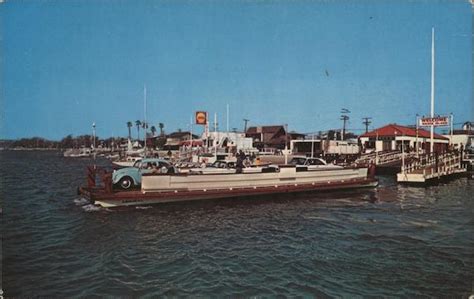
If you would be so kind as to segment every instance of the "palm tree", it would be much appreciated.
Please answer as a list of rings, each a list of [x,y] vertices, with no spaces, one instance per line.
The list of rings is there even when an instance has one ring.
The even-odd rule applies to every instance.
[[[164,124],[163,123],[159,123],[159,125],[158,125],[160,130],[160,134],[162,137],[164,133],[163,128],[164,130]]]
[[[128,121],[127,123],[128,131],[128,137],[131,141],[131,127],[133,126],[132,122]]]
[[[153,136],[155,136],[155,132],[157,131],[155,126],[151,126],[150,130],[151,130]]]
[[[140,120],[136,120],[135,123],[135,124],[137,128],[137,140],[139,140],[139,135],[140,137],[139,133],[141,124],[142,124]]]

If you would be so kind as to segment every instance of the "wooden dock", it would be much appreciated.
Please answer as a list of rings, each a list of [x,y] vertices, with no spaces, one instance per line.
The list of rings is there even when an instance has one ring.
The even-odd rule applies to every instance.
[[[406,162],[412,161],[415,157],[416,153],[412,152],[408,153],[403,153],[397,150],[398,151],[387,151],[375,153],[365,154],[358,158],[355,162],[360,165],[366,165],[375,164],[376,168],[376,175],[395,175],[401,171],[402,161],[402,154]]]
[[[461,153],[456,151],[440,154],[424,155],[416,159],[402,165],[401,172],[397,174],[397,182],[411,184],[425,184],[438,181],[438,180],[445,179],[461,175],[466,173],[466,167],[462,163]]]

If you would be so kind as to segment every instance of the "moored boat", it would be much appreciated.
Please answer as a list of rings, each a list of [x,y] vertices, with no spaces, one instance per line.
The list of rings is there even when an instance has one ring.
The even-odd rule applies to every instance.
[[[95,186],[95,179],[96,171],[89,166],[89,186],[79,188],[79,193],[92,202],[103,207],[110,207],[153,204],[158,203],[236,197],[254,196],[270,194],[311,192],[327,190],[336,190],[369,187],[376,187],[378,182],[374,177],[374,167],[354,168],[326,169],[310,170],[292,165],[286,165],[278,167],[262,167],[260,172],[255,173],[228,173],[206,174],[179,173],[167,174],[143,174],[140,190],[126,191],[113,190],[110,173],[102,173],[103,186]]]

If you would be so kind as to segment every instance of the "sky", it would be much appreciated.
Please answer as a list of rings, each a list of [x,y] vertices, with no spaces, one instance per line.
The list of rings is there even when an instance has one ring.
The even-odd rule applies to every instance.
[[[0,140],[37,136],[58,140],[67,135],[91,134],[94,121],[98,136],[103,137],[128,135],[127,121],[144,120],[144,85],[147,91],[147,121],[157,127],[159,122],[164,123],[166,132],[189,129],[194,112],[200,110],[209,112],[212,121],[217,112],[219,130],[226,130],[226,106],[230,109],[229,127],[243,130],[243,118],[250,119],[248,126],[288,124],[288,130],[304,133],[341,128],[340,112],[343,107],[350,110],[348,128],[361,134],[363,117],[372,117],[371,129],[390,123],[415,124],[416,114],[428,116],[430,109],[431,47],[431,28],[435,28],[436,55],[435,90],[435,113],[442,115],[453,113],[455,123],[474,120],[472,46],[473,38],[472,7],[469,1],[323,0],[306,1],[302,0],[160,1],[131,0],[7,1],[0,4],[1,67]],[[193,126],[194,132],[202,132],[202,126]]]

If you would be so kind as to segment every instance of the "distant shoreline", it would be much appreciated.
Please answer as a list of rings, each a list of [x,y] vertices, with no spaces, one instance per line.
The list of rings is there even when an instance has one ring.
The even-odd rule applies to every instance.
[[[6,148],[0,147],[0,151],[62,151],[62,149],[54,148]]]

